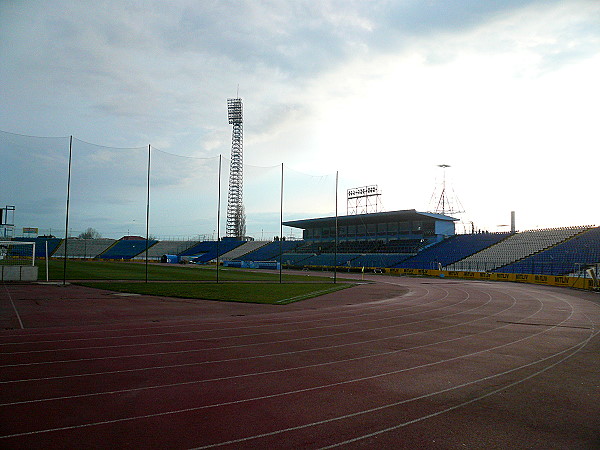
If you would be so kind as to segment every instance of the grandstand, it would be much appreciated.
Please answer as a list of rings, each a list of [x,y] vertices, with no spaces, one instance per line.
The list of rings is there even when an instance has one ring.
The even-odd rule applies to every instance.
[[[551,248],[497,269],[495,270],[510,273],[526,273],[552,275],[565,275],[573,273],[579,273],[587,267],[600,265],[600,227],[595,228],[586,228],[580,233],[558,244]]]
[[[146,250],[146,240],[144,239],[139,240],[127,239],[121,239],[117,241],[103,252],[96,257],[100,259],[130,260],[132,259]],[[148,240],[148,249],[159,241],[153,240]],[[68,249],[66,251],[70,253]]]
[[[46,255],[46,243],[47,247],[48,255],[52,255],[56,250],[58,246],[62,243],[62,239],[51,237],[39,237],[33,238],[17,237],[13,240],[24,242],[35,242],[35,258],[44,258]]]
[[[293,250],[285,252],[282,256],[283,263],[291,267],[305,267],[392,268],[459,271],[528,273],[561,275],[581,271],[589,266],[598,266],[600,262],[600,229],[589,226],[569,227],[506,233],[479,233],[455,235],[453,218],[439,214],[421,213],[414,210],[337,217],[338,227],[336,235],[335,218],[330,217],[286,222],[283,225],[302,228],[304,241]]]
[[[424,249],[417,254],[392,267],[420,269],[438,269],[447,267],[456,262],[479,252],[486,248],[492,246],[511,235],[508,233],[479,233],[475,234],[456,235],[430,247]]]
[[[240,260],[243,256],[251,253],[268,244],[269,244],[269,241],[248,241],[228,252],[222,255],[222,259],[230,261],[236,260]]]
[[[148,259],[156,261],[160,260],[163,255],[177,255],[181,254],[196,244],[196,241],[167,240],[165,241],[158,241],[148,249]],[[145,259],[145,249],[144,251],[133,259]]]
[[[482,250],[455,263],[445,266],[445,269],[453,271],[461,270],[474,271],[493,271],[497,269],[550,248],[570,238],[587,230],[587,228],[579,227],[551,229],[528,231],[513,234],[496,244]]]
[[[266,261],[279,259],[280,252],[284,254],[289,251],[292,251],[302,243],[301,241],[287,241],[274,241],[240,257],[237,259],[248,261]]]
[[[315,254],[311,253],[284,253],[281,258],[283,265],[295,268],[309,267],[305,262]]]
[[[234,262],[281,261],[284,267],[318,269],[336,267],[341,270],[383,269],[400,270],[442,270],[452,272],[498,273],[588,276],[586,269],[593,267],[597,272],[600,267],[600,227],[584,226],[525,231],[521,232],[454,234],[454,218],[442,215],[407,210],[339,217],[337,233],[335,227],[335,218],[330,217],[287,222],[283,225],[302,228],[303,240],[247,241],[225,238],[219,241],[148,241],[148,260],[157,261],[164,255],[175,255],[174,262],[184,256],[198,264],[214,262],[218,258],[222,261]],[[14,238],[21,241],[36,241],[36,259],[45,257],[47,243],[49,257],[63,258],[66,246],[69,258],[88,259],[142,260],[146,258],[146,240],[142,238],[92,239],[69,238],[68,242],[53,237],[23,238]]]
[[[443,241],[454,234],[454,218],[440,214],[424,213],[413,210],[396,211],[344,216],[337,218],[338,229],[336,243],[336,217],[331,217],[285,222],[284,225],[303,229],[304,241],[294,249],[285,253],[282,259],[284,263],[293,266],[312,267],[316,266],[369,267],[381,268],[393,267],[402,261],[415,255],[424,248]]]
[[[284,222],[283,225],[303,229],[303,239],[308,241],[323,242],[331,241],[336,235],[336,222],[337,224],[337,235],[341,242],[345,242],[352,246],[363,246],[363,251],[365,243],[378,246],[384,244],[406,245],[412,241],[412,250],[416,249],[414,244],[418,241],[418,246],[435,243],[455,234],[454,223],[457,219],[440,214],[418,212],[414,210],[409,210],[374,213],[300,220]]]
[[[115,239],[104,238],[90,239],[69,238],[66,247],[69,258],[92,259],[97,257],[117,242]],[[54,257],[64,257],[65,253],[65,240],[62,240],[54,253],[50,253]]]
[[[223,255],[244,244],[244,241],[229,238],[225,238],[221,241],[205,241],[197,243],[179,254],[179,256],[188,256],[193,257],[195,262],[200,263],[204,263],[209,262]]]

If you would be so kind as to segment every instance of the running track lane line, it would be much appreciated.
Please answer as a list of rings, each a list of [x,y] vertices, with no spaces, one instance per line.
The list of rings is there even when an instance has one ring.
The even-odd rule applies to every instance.
[[[511,342],[494,347],[447,359],[399,370],[334,383],[296,390],[246,399],[230,401],[211,405],[206,405],[195,407],[158,413],[123,418],[77,425],[40,430],[14,434],[10,435],[0,436],[1,439],[59,431],[109,424],[182,413],[261,400],[323,389],[326,388],[343,385],[400,373],[444,363],[469,357],[512,345],[517,343],[545,333],[555,328],[554,326],[548,329]],[[496,377],[552,358],[573,349],[578,346],[585,346],[591,339],[595,335],[592,330],[590,337],[567,349],[544,358],[501,373],[482,378],[465,384],[465,386],[483,380]],[[564,323],[572,317],[572,312],[569,317],[559,323]],[[457,387],[449,388],[441,392],[454,389],[462,386],[462,384]],[[428,397],[435,394],[427,394]]]
[[[513,303],[512,305],[489,316],[439,328],[396,335],[380,338],[366,340],[334,345],[317,347],[306,349],[236,358],[231,358],[219,360],[211,360],[188,363],[146,367],[99,372],[84,373],[55,376],[24,379],[0,381],[0,384],[6,384],[70,378],[104,375],[142,371],[194,366],[198,365],[215,364],[246,360],[267,358],[277,356],[289,356],[295,354],[311,352],[371,343],[394,339],[458,327],[479,321],[488,319],[511,309],[516,303],[513,297]],[[473,336],[502,328],[505,326],[472,334],[467,336]],[[536,311],[525,318],[531,317],[541,311],[541,307]],[[422,346],[405,348],[404,351],[409,350],[424,347]],[[407,324],[421,323],[429,320],[410,322]],[[489,301],[474,309],[485,306],[491,301],[491,296]],[[448,341],[444,340],[428,345],[439,344]],[[457,314],[452,314],[444,317],[449,317]]]
[[[276,435],[286,432],[298,430],[346,419],[400,405],[413,401],[430,397],[439,394],[447,392],[512,372],[528,366],[534,365],[579,347],[570,354],[555,363],[519,380],[472,399],[437,412],[371,433],[328,446],[322,447],[322,449],[327,449],[349,444],[373,437],[388,432],[446,413],[483,399],[528,380],[551,369],[576,354],[584,348],[598,332],[594,332],[595,327],[594,323],[587,314],[583,313],[592,326],[592,331],[589,337],[585,340],[567,349],[544,358],[510,370],[449,388],[436,392],[390,404],[330,419],[320,421],[263,434],[194,448],[191,450],[196,450],[234,444]],[[567,321],[572,315],[573,307],[567,300],[559,299],[571,307],[571,315],[560,323]]]
[[[403,427],[444,414],[451,411],[483,399],[522,383],[530,379],[555,367],[571,357],[583,349],[598,332],[591,334],[585,342],[581,343],[579,348],[555,363],[514,382],[472,399],[437,412],[390,427],[371,433],[321,448],[321,450],[333,448],[371,438],[381,434],[396,430]],[[586,314],[587,319],[592,322]]]
[[[580,347],[564,358],[549,366],[522,379],[478,397],[438,412],[427,415],[386,429],[329,446],[322,448],[324,449],[331,448],[364,439],[427,419],[431,418],[449,411],[462,407],[525,381],[544,372],[566,360],[584,348],[594,335],[591,335],[586,341],[581,342],[570,348],[554,354],[540,360],[529,363],[497,374],[492,375],[435,392],[426,394],[397,402],[333,418],[289,428],[254,436],[193,448],[192,450],[197,450],[216,447],[225,445],[229,445],[272,436],[290,431],[294,431],[350,418],[369,413],[374,412],[408,403],[414,401],[420,400],[461,388],[507,374],[542,362],[572,350],[576,347]]]
[[[7,294],[12,307],[18,320],[21,329],[25,329],[25,328],[15,304],[14,303],[11,295],[6,285],[3,281],[3,285]]]
[[[573,353],[562,359],[555,364],[529,376],[519,381],[515,382],[489,393],[491,395],[506,388],[524,381],[558,364],[572,356],[585,347],[595,334],[592,334],[585,340],[567,349],[536,361],[496,374],[446,389],[405,400],[396,404],[396,405],[428,397],[460,388],[510,373],[542,362],[572,350],[576,349]],[[34,431],[9,435],[0,436],[0,439],[4,439],[16,437],[82,428],[122,422],[177,414],[195,411],[210,407],[238,403],[253,400],[258,400],[280,396],[287,393],[260,397],[253,399],[232,402],[228,402],[220,405],[210,405],[179,410],[137,416],[91,423],[85,424]],[[337,420],[339,418],[334,418],[323,421],[296,427],[284,430],[279,430],[271,433],[260,435],[260,437],[264,437],[285,432],[308,427]],[[253,436],[233,441],[219,443],[197,448],[198,449],[209,448],[257,438],[258,436]],[[485,396],[463,403],[467,404],[485,397]],[[378,408],[379,410],[393,405],[386,405]],[[313,389],[306,389],[298,391],[300,392]],[[457,405],[451,409],[454,409],[462,405]],[[352,417],[350,415],[342,417]],[[364,413],[360,412],[354,415]]]
[[[299,331],[316,330],[341,327],[350,325],[363,324],[401,318],[456,306],[470,299],[470,295],[468,293],[465,298],[459,302],[444,306],[398,316],[387,317],[365,321],[351,322],[315,327],[306,328],[299,330],[284,330],[238,335],[231,335],[220,337],[209,337],[193,339],[186,339],[157,342],[83,347],[70,347],[55,349],[17,351],[1,353],[5,355],[38,354],[43,353],[53,353],[86,350],[97,350],[119,348],[167,345],[178,343],[190,343],[204,341],[208,339],[235,339],[276,334],[295,333]],[[255,346],[277,343],[282,343],[339,336],[402,326],[422,322],[421,320],[382,327],[368,328],[339,333],[272,341],[215,347],[203,350],[217,350]],[[132,357],[159,354],[164,352],[157,353],[100,357],[72,360],[62,360],[2,365],[0,367],[11,367],[25,365],[33,365],[103,359]],[[484,305],[444,316],[440,316],[438,319],[445,318],[470,312]],[[190,351],[202,351],[195,349],[172,352],[167,353],[182,353]],[[428,322],[434,319],[427,319]]]
[[[278,341],[264,342],[241,344],[217,347],[206,349],[195,349],[127,355],[109,356],[63,360],[55,360],[26,363],[21,363],[0,365],[0,368],[9,367],[16,367],[38,365],[70,363],[75,362],[142,357],[169,354],[178,354],[229,349],[269,345],[274,343],[278,344],[292,342],[343,336],[351,334],[360,333],[364,331],[376,331],[385,329],[396,328],[407,325],[425,322],[454,316],[473,311],[487,305],[491,302],[492,298],[490,297],[487,302],[474,308],[440,317],[436,319],[428,319],[374,328],[323,335],[280,340]],[[49,352],[52,350],[45,350],[41,351],[19,352],[6,353],[6,355],[11,355],[29,353]],[[133,345],[124,345],[122,346],[88,347],[75,350],[95,348],[111,348],[130,347]],[[183,342],[188,341],[168,341],[165,343],[155,345],[159,345]],[[462,301],[449,306],[455,306],[465,301],[470,297],[466,297]],[[421,313],[420,312],[397,317],[403,318],[408,316]],[[74,349],[68,348],[54,351],[67,351]],[[511,308],[514,304],[510,307],[492,315],[492,316]],[[424,311],[428,312],[438,309],[445,309],[445,307]],[[312,329],[326,328],[330,328],[329,327],[316,327]],[[242,337],[253,336],[255,335],[242,335]],[[328,347],[322,347],[316,349],[330,348]],[[472,322],[471,321],[463,322],[463,324]],[[360,341],[359,344],[368,341]],[[396,337],[401,337],[405,335],[399,335]],[[428,331],[435,331],[436,329]]]
[[[161,341],[145,343],[80,347],[70,347],[59,349],[54,349],[23,351],[14,351],[6,354],[16,354],[52,352],[61,351],[115,348],[190,342],[208,339],[221,339],[259,336],[300,331],[325,329],[395,319],[456,306],[470,299],[468,292],[466,297],[459,302],[426,310],[421,310],[407,314],[386,317],[367,320],[363,320],[310,327],[297,330],[278,330],[265,332],[223,336],[192,339],[183,339],[175,341]],[[98,340],[104,340],[149,337],[171,335],[180,335],[200,333],[209,333],[227,330],[237,330],[249,328],[263,328],[262,324],[253,326],[235,327],[222,329],[218,328],[203,330],[194,330],[178,332],[159,333],[119,336],[97,337],[35,341],[10,342],[0,343],[0,347],[7,345],[18,345]],[[380,314],[380,312],[370,312],[366,313],[304,321],[290,322],[266,326],[285,326],[326,321],[345,319],[353,319],[366,316]],[[415,307],[416,305],[383,311],[384,313],[402,311],[406,309]],[[433,303],[444,300],[450,295],[446,289],[440,289],[446,295],[429,303]]]
[[[203,321],[199,322],[193,321],[185,321],[185,323],[170,324],[150,325],[144,327],[124,328],[109,328],[93,330],[85,330],[86,334],[124,331],[145,330],[168,328],[186,327],[204,325],[237,324],[239,322],[230,320],[222,322],[212,321]],[[258,325],[248,325],[240,328],[252,328],[268,326],[277,326],[283,323],[276,323],[284,319],[286,315],[290,315],[292,312],[283,312],[277,313],[278,317],[266,319]],[[74,331],[53,332],[35,333],[27,333],[28,337],[57,335],[78,334],[82,333],[81,329]],[[310,323],[338,319],[336,318],[310,319],[288,323],[297,324]],[[379,305],[369,304],[361,305],[361,310],[374,309],[379,308]],[[368,313],[354,314],[347,316],[342,316],[341,318],[357,317],[376,314],[378,312]],[[310,312],[309,314],[321,315],[325,315],[327,310],[332,308],[324,308],[323,310]],[[239,328],[238,326],[229,328],[220,328],[201,330],[202,331],[209,331],[235,329]],[[420,293],[416,299],[426,296],[430,289],[419,287],[425,291],[422,295]],[[393,310],[396,311],[414,307],[409,305]],[[410,296],[414,300],[413,296],[407,294],[389,298],[401,298],[405,296]],[[398,286],[405,286],[399,283],[385,282],[386,284],[390,284]],[[11,342],[6,343],[0,343],[0,345],[11,344]],[[441,299],[435,299],[431,302],[435,302]],[[42,342],[55,342],[53,341],[39,341]],[[83,340],[90,339],[95,338],[83,338]],[[15,342],[15,344],[20,344],[23,342]],[[268,322],[276,322],[271,324]],[[102,337],[97,338],[102,340]]]
[[[421,345],[381,353],[359,356],[353,358],[330,361],[301,366],[270,370],[268,371],[257,372],[199,380],[194,380],[168,384],[146,386],[142,387],[109,391],[105,391],[82,394],[27,400],[5,403],[1,403],[0,407],[71,399],[91,397],[103,395],[111,395],[146,390],[159,389],[221,381],[280,373],[330,365],[347,363],[366,359],[387,356],[411,350],[419,349],[452,342],[495,331],[504,328],[512,324],[509,324],[472,334]],[[416,369],[422,366],[403,368],[400,372]],[[424,333],[422,332],[415,332],[404,335],[400,337]],[[455,325],[441,329],[454,327]],[[535,315],[539,310],[531,315]]]

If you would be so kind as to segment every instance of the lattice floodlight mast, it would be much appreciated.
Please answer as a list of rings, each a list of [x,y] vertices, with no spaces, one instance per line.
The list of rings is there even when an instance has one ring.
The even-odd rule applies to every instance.
[[[245,217],[243,203],[243,106],[241,98],[227,99],[229,124],[233,124],[232,137],[232,142],[230,168],[226,230],[226,237],[244,238],[245,232]]]
[[[441,192],[437,199],[437,203],[431,212],[444,215],[451,214],[460,214],[465,212],[460,201],[453,191],[449,196],[446,181],[446,169],[452,166],[445,164],[441,164],[437,166],[443,169],[443,180],[441,186]],[[431,203],[435,202],[436,198],[436,190],[432,195]]]

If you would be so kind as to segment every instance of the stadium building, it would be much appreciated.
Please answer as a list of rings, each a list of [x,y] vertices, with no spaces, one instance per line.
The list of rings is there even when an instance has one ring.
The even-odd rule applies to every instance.
[[[415,251],[420,248],[440,241],[455,234],[454,223],[457,219],[445,215],[421,212],[413,210],[406,210],[310,219],[283,222],[283,225],[295,228],[302,229],[303,239],[308,242],[328,242],[336,237],[336,223],[338,229],[337,236],[339,241],[351,245],[356,242],[359,247],[364,242],[373,244],[376,242],[379,246],[400,247],[412,247]]]

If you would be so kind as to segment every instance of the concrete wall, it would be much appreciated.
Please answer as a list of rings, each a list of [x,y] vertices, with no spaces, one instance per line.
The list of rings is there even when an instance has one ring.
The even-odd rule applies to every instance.
[[[37,281],[38,277],[38,266],[8,266],[0,265],[0,281]]]

